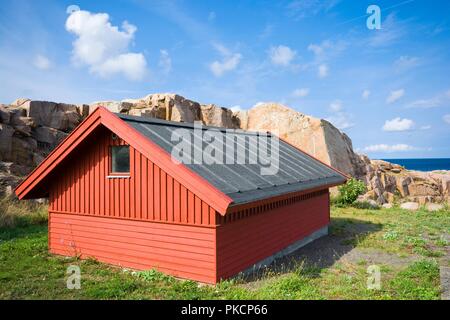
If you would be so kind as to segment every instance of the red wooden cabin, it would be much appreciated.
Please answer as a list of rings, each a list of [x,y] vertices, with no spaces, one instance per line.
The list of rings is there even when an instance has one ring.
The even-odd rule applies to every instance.
[[[93,257],[106,263],[143,270],[153,268],[172,275],[213,284],[256,265],[268,263],[275,257],[289,252],[326,233],[329,222],[329,188],[345,182],[346,178],[343,174],[281,140],[278,173],[266,176],[259,174],[259,164],[183,164],[172,161],[170,149],[174,147],[171,137],[176,129],[194,133],[194,125],[111,113],[103,108],[98,108],[81,123],[15,190],[19,199],[49,197],[49,249],[51,253],[67,256]],[[231,135],[242,139],[258,134],[238,130],[228,131]],[[239,146],[246,152],[252,152],[251,142]]]

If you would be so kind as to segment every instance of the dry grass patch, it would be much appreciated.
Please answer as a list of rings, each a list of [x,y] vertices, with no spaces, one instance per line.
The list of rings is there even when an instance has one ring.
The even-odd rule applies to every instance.
[[[23,225],[32,224],[38,224],[45,223],[48,219],[48,210],[46,204],[39,203],[35,201],[20,201],[15,199],[7,198],[0,198],[0,228],[12,228]]]

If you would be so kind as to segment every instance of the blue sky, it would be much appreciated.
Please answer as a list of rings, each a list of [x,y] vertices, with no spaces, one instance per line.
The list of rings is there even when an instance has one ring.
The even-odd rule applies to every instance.
[[[411,1],[298,0],[280,1],[74,1],[0,1],[0,102],[8,103],[19,97],[76,103],[134,98],[157,92],[175,92],[202,103],[215,103],[221,106],[247,109],[262,101],[280,102],[308,115],[328,119],[351,137],[355,149],[375,158],[450,157],[450,1]],[[371,3],[381,7],[381,30],[368,30],[366,9]],[[82,11],[67,10],[70,5],[77,5]]]

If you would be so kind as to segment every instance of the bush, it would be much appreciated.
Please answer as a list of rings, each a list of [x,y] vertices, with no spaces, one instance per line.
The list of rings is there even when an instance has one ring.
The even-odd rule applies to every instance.
[[[339,195],[337,199],[335,201],[338,203],[345,205],[349,205],[354,203],[358,197],[359,195],[363,194],[366,190],[366,188],[363,182],[353,178],[352,178],[346,182],[348,183],[338,187]]]

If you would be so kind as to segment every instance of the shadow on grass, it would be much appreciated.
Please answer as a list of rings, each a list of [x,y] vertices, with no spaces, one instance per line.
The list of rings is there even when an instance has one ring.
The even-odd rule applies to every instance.
[[[263,278],[271,274],[282,274],[301,271],[308,273],[311,277],[318,276],[323,268],[327,268],[331,266],[344,255],[356,247],[358,241],[362,240],[370,234],[381,230],[382,225],[351,218],[332,218],[329,228],[329,234],[314,241],[286,256],[277,259],[270,265],[245,275],[241,274],[238,278],[245,282],[252,282]]]
[[[31,237],[43,235],[46,235],[48,228],[46,223],[41,223],[43,224],[23,225],[12,228],[6,227],[0,229],[0,242],[16,239]]]

